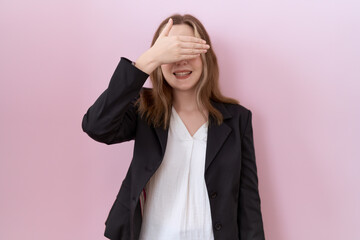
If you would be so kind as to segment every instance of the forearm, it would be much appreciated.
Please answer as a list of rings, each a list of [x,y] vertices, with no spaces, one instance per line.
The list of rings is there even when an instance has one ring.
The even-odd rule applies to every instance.
[[[130,139],[132,130],[135,126],[136,113],[134,108],[129,104],[138,96],[141,89],[148,76],[148,75],[130,64],[132,62],[125,58],[122,58],[117,67],[111,79],[108,87],[98,98],[92,106],[91,106],[83,117],[82,126],[84,132],[88,133],[89,136],[95,140],[109,144]]]
[[[249,113],[247,123],[242,140],[242,158],[239,197],[239,207],[238,211],[239,229],[239,236],[241,240],[264,240],[265,238],[262,216],[261,209],[261,201],[259,193],[257,169],[254,144],[252,122],[252,114],[250,110]]]

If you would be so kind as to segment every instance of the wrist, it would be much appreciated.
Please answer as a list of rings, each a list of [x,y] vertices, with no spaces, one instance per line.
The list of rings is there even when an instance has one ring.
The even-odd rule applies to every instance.
[[[143,53],[136,61],[134,65],[144,72],[150,75],[150,73],[154,71],[159,65],[160,67],[160,63],[157,62],[155,58],[151,48],[150,49]]]

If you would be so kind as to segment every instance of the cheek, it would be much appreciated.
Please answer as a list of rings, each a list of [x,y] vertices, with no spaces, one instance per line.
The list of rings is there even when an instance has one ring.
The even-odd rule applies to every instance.
[[[193,66],[197,69],[201,71],[203,66],[201,57],[200,56],[194,59],[193,60]]]
[[[169,64],[163,64],[162,66],[161,64],[161,69],[164,75],[168,75],[171,74],[171,65]]]

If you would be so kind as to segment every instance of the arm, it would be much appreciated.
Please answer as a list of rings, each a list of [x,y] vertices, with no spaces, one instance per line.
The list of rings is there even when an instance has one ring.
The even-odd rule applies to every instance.
[[[180,61],[186,59],[191,59],[207,51],[209,47],[202,39],[190,36],[168,36],[169,32],[172,27],[172,20],[170,17],[169,21],[160,34],[153,46],[141,55],[137,60],[135,66],[131,64],[130,60],[122,57],[111,79],[108,87],[100,96],[83,117],[82,126],[83,131],[87,133],[94,140],[108,144],[113,144],[133,139],[135,134],[137,113],[133,103],[139,96],[140,91],[148,76],[160,65]]]
[[[95,102],[88,110],[84,116],[82,122],[82,129],[94,140],[108,144],[113,144],[134,139],[135,133],[137,113],[134,104],[135,101],[139,96],[140,91],[148,76],[149,75],[133,65],[130,60],[122,57],[111,79],[107,89],[101,94]]]
[[[242,160],[241,170],[238,212],[239,236],[239,240],[265,240],[261,210],[261,202],[258,187],[258,181],[256,161],[252,125],[252,112],[249,110],[247,123],[245,129],[242,139]]]

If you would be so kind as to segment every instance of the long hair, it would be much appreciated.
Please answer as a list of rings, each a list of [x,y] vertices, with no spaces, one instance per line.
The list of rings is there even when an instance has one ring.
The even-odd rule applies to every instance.
[[[212,116],[219,125],[223,122],[223,115],[211,104],[210,99],[217,102],[237,104],[240,103],[235,99],[226,97],[221,94],[218,83],[219,79],[219,69],[216,56],[213,50],[210,38],[202,23],[198,19],[193,16],[188,14],[183,15],[175,14],[162,21],[154,35],[151,45],[152,47],[170,18],[173,20],[173,25],[186,24],[190,26],[194,31],[194,36],[203,39],[211,46],[206,53],[201,53],[201,58],[203,65],[202,73],[195,89],[196,93],[196,98],[198,109],[201,105],[209,111],[209,117]],[[153,86],[153,89],[143,88],[135,104],[138,106],[138,110],[142,117],[146,118],[147,122],[155,127],[163,126],[164,130],[168,127],[170,118],[173,98],[172,93],[172,88],[166,81],[164,77],[160,65],[149,75]]]

